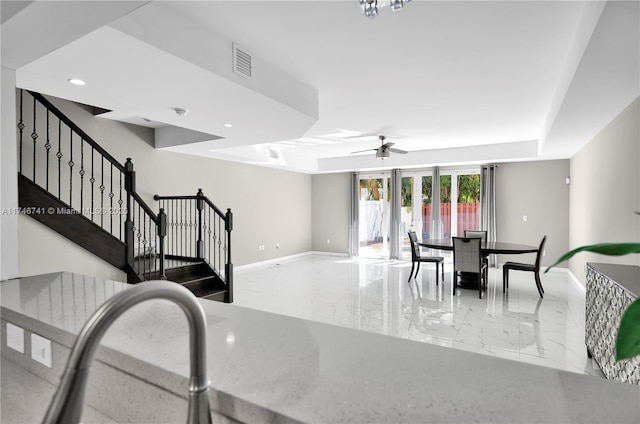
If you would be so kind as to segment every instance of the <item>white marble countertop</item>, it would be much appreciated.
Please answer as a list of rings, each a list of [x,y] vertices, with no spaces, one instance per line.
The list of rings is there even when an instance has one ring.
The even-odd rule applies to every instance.
[[[234,305],[202,300],[208,322],[208,367],[212,388],[212,406],[227,416],[244,422],[385,423],[469,422],[550,423],[640,422],[640,387],[428,344],[409,341],[243,308]],[[98,360],[115,362],[124,369],[170,391],[186,394],[185,378],[189,371],[187,318],[177,306],[163,300],[152,300],[136,306],[122,316],[105,335]],[[0,282],[3,319],[40,322],[38,330],[68,346],[94,310],[111,295],[130,286],[120,283],[65,273],[57,273]]]

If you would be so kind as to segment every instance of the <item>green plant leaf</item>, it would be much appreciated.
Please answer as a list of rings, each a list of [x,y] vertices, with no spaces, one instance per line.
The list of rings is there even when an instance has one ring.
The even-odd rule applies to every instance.
[[[601,244],[597,244],[580,247],[566,253],[558,259],[550,266],[545,271],[545,273],[560,263],[567,260],[580,252],[587,251],[612,256],[619,256],[634,253],[640,253],[640,243],[603,243]]]
[[[640,299],[637,299],[626,309],[622,317],[616,339],[616,359],[617,361],[630,358],[640,354]]]

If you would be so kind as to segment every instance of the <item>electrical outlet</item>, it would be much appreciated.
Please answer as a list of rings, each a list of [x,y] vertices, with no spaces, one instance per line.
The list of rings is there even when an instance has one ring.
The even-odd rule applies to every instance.
[[[523,215],[523,222],[527,222],[528,218],[527,215]]]
[[[280,245],[279,247],[279,243],[276,243],[275,247],[277,248],[275,249],[279,249]]]
[[[20,327],[14,325],[8,322],[6,326],[7,342],[7,346],[21,353],[24,353],[24,330]]]
[[[52,347],[51,340],[47,339],[36,334],[31,334],[31,357],[36,361],[52,369]]]
[[[327,239],[327,244],[330,244],[331,242],[331,240],[329,239]]]

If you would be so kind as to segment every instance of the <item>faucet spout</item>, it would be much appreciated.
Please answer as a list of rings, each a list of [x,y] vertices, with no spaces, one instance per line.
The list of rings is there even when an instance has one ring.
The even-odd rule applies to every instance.
[[[206,371],[206,318],[202,307],[195,296],[187,289],[175,283],[164,281],[150,281],[139,284],[112,297],[99,308],[86,323],[78,336],[69,357],[66,368],[59,387],[51,402],[43,422],[45,424],[59,424],[80,423],[87,380],[92,360],[102,337],[111,324],[123,313],[134,305],[149,299],[166,299],[174,302],[186,313],[190,331],[190,373],[187,424],[211,424],[209,400],[209,382]]]

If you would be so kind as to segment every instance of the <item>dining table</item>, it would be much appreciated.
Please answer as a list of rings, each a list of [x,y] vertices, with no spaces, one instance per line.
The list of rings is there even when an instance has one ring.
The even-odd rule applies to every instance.
[[[498,241],[481,241],[481,255],[486,256],[493,254],[517,254],[536,253],[538,250],[538,246]],[[418,244],[422,247],[446,251],[453,251],[453,238],[445,238],[443,239],[424,239]],[[473,289],[477,289],[477,279],[466,273],[462,273],[461,280],[456,285],[463,288]]]
[[[481,251],[483,255],[496,254],[515,254],[536,253],[538,250],[538,246],[527,245],[508,242],[494,241],[483,241],[481,244]],[[418,244],[423,247],[447,251],[453,251],[453,238],[446,238],[444,239],[424,239],[420,242]]]

